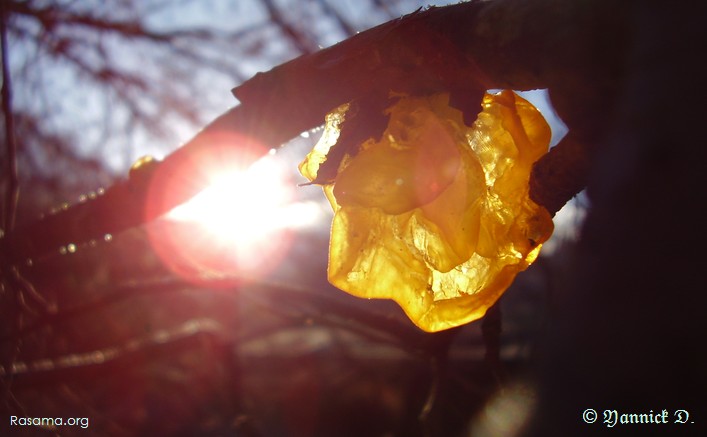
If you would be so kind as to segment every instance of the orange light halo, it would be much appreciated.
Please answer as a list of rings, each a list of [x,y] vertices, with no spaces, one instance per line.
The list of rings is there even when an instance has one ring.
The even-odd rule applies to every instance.
[[[254,279],[266,275],[275,268],[288,251],[292,235],[284,219],[283,209],[292,198],[292,186],[276,156],[269,155],[266,148],[245,136],[229,132],[217,132],[200,140],[209,146],[198,148],[180,161],[180,165],[167,172],[157,167],[148,197],[147,208],[155,207],[181,193],[204,189],[189,201],[173,209],[152,226],[148,226],[148,234],[153,248],[165,266],[186,280],[200,285],[229,287],[246,278]]]

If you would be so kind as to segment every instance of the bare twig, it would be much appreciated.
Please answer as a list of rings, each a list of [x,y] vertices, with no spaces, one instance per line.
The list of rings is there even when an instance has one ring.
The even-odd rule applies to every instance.
[[[324,11],[329,15],[332,16],[347,37],[351,37],[357,33],[356,29],[341,15],[335,6],[331,5],[328,0],[319,0],[319,3]]]
[[[10,232],[14,229],[17,205],[19,197],[19,179],[17,167],[17,148],[14,133],[14,123],[12,103],[12,93],[7,40],[7,13],[4,1],[0,6],[0,47],[2,59],[2,106],[4,115],[5,137],[7,152],[7,167],[8,186],[5,198],[5,206],[2,227],[2,232]],[[24,301],[22,290],[16,286],[12,273],[6,270],[6,265],[0,265],[1,279],[0,287],[8,294],[10,307],[15,310],[12,329],[19,332],[23,323],[23,312],[21,311]],[[9,347],[8,353],[1,357],[3,369],[9,369],[17,358],[20,348],[20,341],[16,340]],[[0,398],[6,404],[10,399],[13,380],[11,376],[2,376],[2,392]],[[0,235],[0,239],[4,239],[4,235]]]
[[[152,281],[144,281],[138,285],[129,283],[114,287],[94,299],[88,300],[57,312],[47,312],[24,326],[12,335],[0,336],[0,343],[8,341],[17,341],[30,334],[44,327],[49,326],[55,327],[63,323],[74,322],[81,316],[86,316],[108,308],[121,301],[143,295],[168,292],[176,292],[184,288],[190,288],[189,284],[171,278],[168,280],[160,279]]]
[[[4,115],[5,133],[5,137],[7,152],[7,169],[8,187],[5,199],[5,213],[3,219],[3,231],[7,233],[11,232],[14,228],[17,205],[19,197],[19,179],[17,167],[17,148],[14,131],[14,123],[12,103],[12,90],[7,39],[7,21],[8,15],[4,1],[0,7],[1,18],[0,16],[0,47],[2,58],[2,106]]]
[[[151,335],[130,341],[121,346],[114,346],[88,353],[68,355],[29,363],[16,363],[10,370],[10,374],[15,376],[17,383],[24,386],[57,383],[76,378],[90,378],[95,376],[95,372],[114,372],[130,370],[134,361],[142,359],[156,357],[191,349],[200,344],[200,340],[204,338],[218,344],[227,344],[231,342],[224,337],[222,328],[214,321],[208,320],[191,320],[184,323],[179,327],[168,330],[160,330]],[[0,376],[7,377],[7,371],[2,369]]]
[[[48,6],[41,8],[33,8],[29,2],[8,1],[9,12],[30,17],[36,18],[47,31],[58,25],[75,25],[90,28],[101,31],[109,31],[130,37],[148,39],[157,42],[171,42],[175,39],[183,37],[195,37],[202,38],[212,33],[207,29],[198,29],[167,32],[163,33],[151,31],[139,22],[129,21],[116,21],[98,18],[85,14],[79,14],[68,11],[58,6]]]
[[[317,50],[316,44],[313,44],[309,38],[289,23],[274,4],[272,0],[261,0],[270,17],[271,21],[275,23],[292,43],[298,52],[302,54],[306,54],[311,53]]]

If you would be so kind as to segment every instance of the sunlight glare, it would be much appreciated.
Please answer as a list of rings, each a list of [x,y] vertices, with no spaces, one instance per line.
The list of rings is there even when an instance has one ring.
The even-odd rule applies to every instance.
[[[155,186],[168,187],[154,192],[148,203],[158,205],[183,190],[192,191],[198,187],[205,187],[201,192],[185,203],[174,208],[147,230],[153,247],[164,265],[185,280],[210,287],[229,287],[242,280],[251,280],[268,274],[278,266],[289,250],[294,229],[309,225],[318,218],[317,210],[295,201],[294,196],[295,184],[287,170],[286,164],[277,153],[270,152],[253,140],[234,134],[221,132],[201,138],[206,147],[192,150],[182,156],[181,164],[155,176]]]
[[[197,223],[214,238],[218,239],[220,244],[228,245],[245,252],[256,250],[272,232],[288,227],[287,218],[284,213],[291,198],[291,187],[287,186],[282,176],[283,169],[268,155],[246,169],[233,168],[225,170],[213,175],[211,185],[188,202],[172,210],[168,215],[170,219]]]

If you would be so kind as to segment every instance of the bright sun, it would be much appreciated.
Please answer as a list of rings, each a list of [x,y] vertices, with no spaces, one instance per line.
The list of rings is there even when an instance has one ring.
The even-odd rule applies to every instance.
[[[261,276],[275,267],[289,249],[292,228],[297,227],[309,219],[301,204],[293,203],[294,184],[287,175],[286,167],[273,152],[265,154],[262,150],[232,153],[233,142],[227,147],[223,147],[219,153],[193,159],[189,169],[181,179],[198,181],[207,187],[189,201],[173,209],[151,233],[152,244],[163,262],[176,273],[193,282],[207,282],[237,278]]]
[[[202,226],[205,231],[211,234],[222,243],[232,244],[242,250],[257,250],[257,246],[274,231],[287,227],[285,212],[292,195],[292,188],[284,180],[282,166],[269,155],[257,161],[249,167],[244,169],[236,167],[222,169],[211,176],[211,185],[188,202],[172,210],[167,217],[174,220],[194,222]]]

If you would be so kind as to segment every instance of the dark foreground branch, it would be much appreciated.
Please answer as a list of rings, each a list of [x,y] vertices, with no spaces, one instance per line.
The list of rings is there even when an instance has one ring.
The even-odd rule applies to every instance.
[[[620,77],[618,63],[623,45],[621,26],[624,6],[617,6],[608,1],[582,1],[538,0],[531,2],[516,0],[498,0],[493,2],[472,2],[417,12],[366,31],[332,47],[296,59],[256,76],[233,91],[242,104],[217,119],[191,141],[157,165],[136,172],[129,180],[115,185],[94,201],[74,206],[19,229],[0,241],[4,262],[14,263],[52,251],[67,243],[79,244],[147,222],[189,199],[205,187],[205,181],[183,181],[177,174],[198,174],[192,156],[214,148],[208,137],[217,131],[234,131],[266,146],[277,147],[302,132],[319,125],[330,110],[350,101],[386,102],[392,93],[426,94],[448,90],[452,95],[452,103],[473,119],[478,109],[483,90],[494,88],[532,89],[549,88],[561,114],[573,132],[578,144],[591,144],[600,131],[602,116]],[[575,193],[566,186],[583,187],[583,172],[570,169],[577,161],[558,159],[554,154],[551,165],[569,167],[564,172],[534,171],[535,198],[553,213]],[[156,166],[165,177],[154,178]],[[613,43],[607,46],[601,45],[608,39]],[[564,193],[559,197],[545,194]]]

